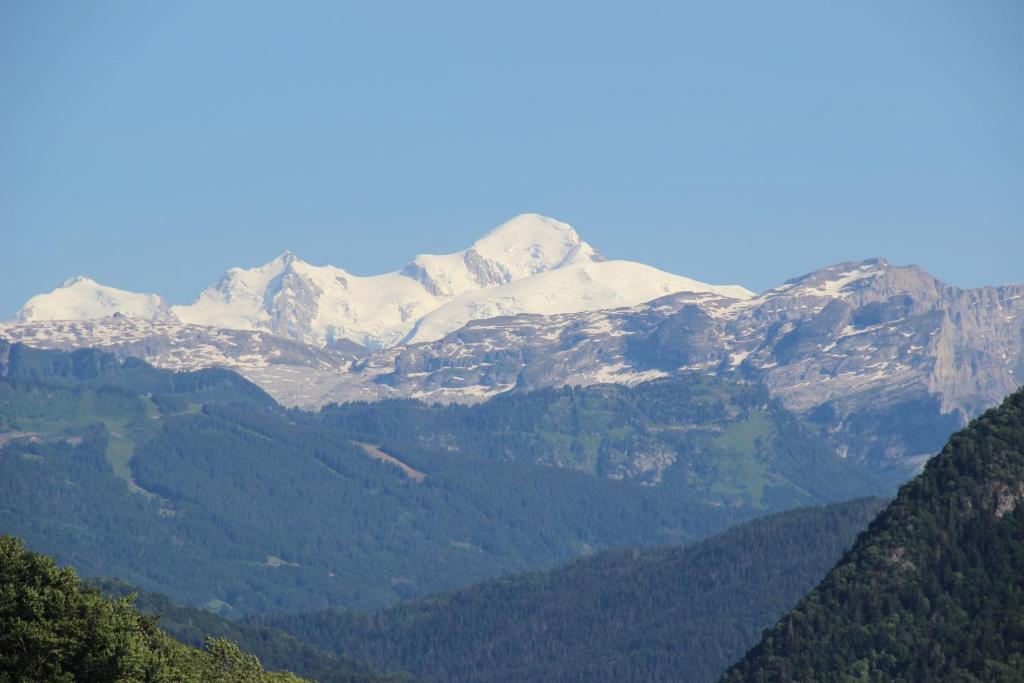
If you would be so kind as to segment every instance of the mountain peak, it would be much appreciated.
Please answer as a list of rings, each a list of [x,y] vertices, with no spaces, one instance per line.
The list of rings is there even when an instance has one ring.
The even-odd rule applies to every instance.
[[[830,297],[841,296],[850,285],[879,275],[894,268],[884,257],[874,257],[865,260],[840,262],[788,280],[782,285],[766,292],[765,295],[786,292],[805,292],[816,295]]]
[[[592,247],[583,240],[571,225],[537,213],[522,213],[496,227],[474,243],[472,249],[483,256],[502,262],[511,259],[516,263],[510,265],[524,266],[531,271],[523,275],[532,274],[577,261],[599,261],[604,259]]]
[[[99,285],[96,281],[89,277],[84,275],[80,275],[68,279],[61,283],[60,288],[70,288],[80,283],[90,285]]]
[[[507,238],[520,241],[527,240],[538,234],[551,233],[562,233],[571,237],[574,241],[579,242],[579,237],[571,225],[537,213],[527,212],[518,214],[487,232],[478,242],[485,241],[491,238]]]
[[[15,315],[15,320],[22,322],[31,322],[43,320],[85,320],[103,318],[119,313],[128,316],[162,321],[175,319],[161,297],[154,294],[135,293],[103,285],[86,276],[76,276],[65,281],[51,292],[32,297]]]
[[[466,250],[450,254],[420,254],[402,270],[402,274],[419,282],[432,296],[449,299],[471,291],[495,287],[574,263],[604,260],[590,246],[584,242],[570,225],[535,213],[524,213],[516,216],[489,231]]]

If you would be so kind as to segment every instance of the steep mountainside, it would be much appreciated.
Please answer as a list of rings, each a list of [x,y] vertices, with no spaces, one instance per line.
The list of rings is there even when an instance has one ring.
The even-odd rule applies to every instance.
[[[908,484],[815,590],[784,618],[725,676],[724,681],[809,681],[881,680],[894,681],[1021,681],[1024,673],[1024,390],[1017,392],[952,437],[941,453],[930,461],[921,475]]]
[[[715,287],[680,276],[670,274],[642,264],[617,260],[585,263],[574,263],[491,289],[467,292],[422,317],[402,343],[426,342],[436,340],[474,320],[486,319],[523,313],[540,314],[564,314],[634,305],[677,292],[708,292],[741,300],[752,294],[741,287]]]
[[[350,342],[338,342],[327,348],[312,346],[264,332],[215,328],[170,321],[158,322],[117,314],[107,318],[91,320],[66,320],[0,325],[0,339],[5,337],[13,342],[29,338],[33,347],[69,351],[85,348],[97,348],[123,359],[137,358],[160,368],[177,371],[210,368],[226,368],[237,372],[259,385],[280,400],[298,396],[317,397],[327,393],[335,384],[337,375],[347,369],[353,361],[367,355],[366,349]]]
[[[0,528],[25,538],[35,549],[57,553],[87,575],[114,575],[189,605],[207,605],[229,614],[271,609],[294,610],[338,606],[370,608],[508,573],[546,567],[601,548],[678,542],[706,536],[758,512],[752,508],[709,505],[694,490],[644,487],[597,478],[584,473],[474,454],[431,451],[414,445],[385,450],[312,415],[289,415],[254,385],[223,369],[175,374],[91,350],[66,353],[0,345]]]
[[[747,523],[697,545],[641,551],[610,551],[576,561],[555,571],[515,576],[404,604],[371,615],[331,612],[263,618],[325,648],[356,652],[383,667],[403,667],[425,681],[574,681],[603,682],[712,681],[758,637],[759,633],[813,585],[885,504],[879,499],[867,499],[821,508],[804,508]]]

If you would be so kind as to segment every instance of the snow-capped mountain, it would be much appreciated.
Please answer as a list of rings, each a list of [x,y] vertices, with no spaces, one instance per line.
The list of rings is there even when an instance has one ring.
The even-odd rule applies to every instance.
[[[257,268],[233,268],[191,304],[168,307],[155,295],[132,294],[84,280],[70,281],[50,294],[34,297],[16,316],[17,321],[93,319],[118,314],[220,328],[262,331],[303,343],[329,348],[348,340],[370,348],[390,347],[408,338],[423,341],[434,340],[476,318],[523,313],[555,314],[633,305],[675,291],[713,291],[740,299],[753,295],[741,287],[716,287],[627,261],[605,261],[570,225],[536,214],[521,214],[492,230],[466,250],[444,255],[420,255],[399,271],[368,277],[354,275],[337,266],[314,266],[288,252]]]
[[[445,298],[453,298],[465,292],[500,286],[544,272],[575,264],[604,261],[603,257],[581,238],[570,225],[538,214],[521,214],[492,230],[466,250],[446,255],[419,255],[401,273],[417,280],[433,295]]]
[[[163,299],[155,294],[139,294],[102,285],[87,277],[79,276],[65,281],[62,285],[50,292],[32,297],[15,315],[15,320],[21,322],[31,322],[47,320],[89,320],[107,317],[119,313],[123,315],[145,319],[165,321],[174,319]]]

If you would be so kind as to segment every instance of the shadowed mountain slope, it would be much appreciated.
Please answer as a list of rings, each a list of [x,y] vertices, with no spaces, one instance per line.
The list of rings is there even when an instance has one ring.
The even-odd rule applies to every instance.
[[[863,499],[830,506],[795,510],[750,522],[703,542],[685,547],[609,551],[576,561],[554,571],[513,576],[364,615],[336,612],[264,618],[266,622],[325,648],[351,652],[387,668],[402,668],[427,681],[475,682],[502,681],[612,682],[631,681],[711,681],[758,637],[760,632],[811,587],[884,505],[880,499]]]

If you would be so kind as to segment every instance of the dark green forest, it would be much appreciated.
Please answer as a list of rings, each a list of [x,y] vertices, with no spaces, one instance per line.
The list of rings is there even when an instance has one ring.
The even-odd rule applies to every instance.
[[[609,551],[575,561],[555,571],[518,575],[397,606],[372,614],[331,611],[310,614],[260,617],[257,621],[281,628],[317,646],[368,659],[380,668],[404,669],[427,681],[653,681],[713,681],[758,638],[761,630],[789,608],[817,582],[885,503],[878,499],[863,499],[825,507],[805,508],[751,521],[693,546]]]
[[[408,676],[398,673],[384,675],[376,672],[368,663],[342,655],[335,655],[315,647],[279,630],[259,625],[251,625],[226,619],[208,610],[176,604],[164,595],[144,591],[113,577],[99,577],[88,581],[88,585],[95,588],[108,597],[119,599],[131,596],[138,611],[155,619],[159,628],[183,644],[199,648],[211,637],[228,640],[238,645],[241,649],[258,657],[263,665],[274,670],[287,670],[320,683],[400,683],[412,680]]]
[[[754,681],[1024,681],[1024,393],[1022,389],[957,433],[917,478],[901,488],[897,497],[818,586],[789,613],[722,679],[727,682]]]

